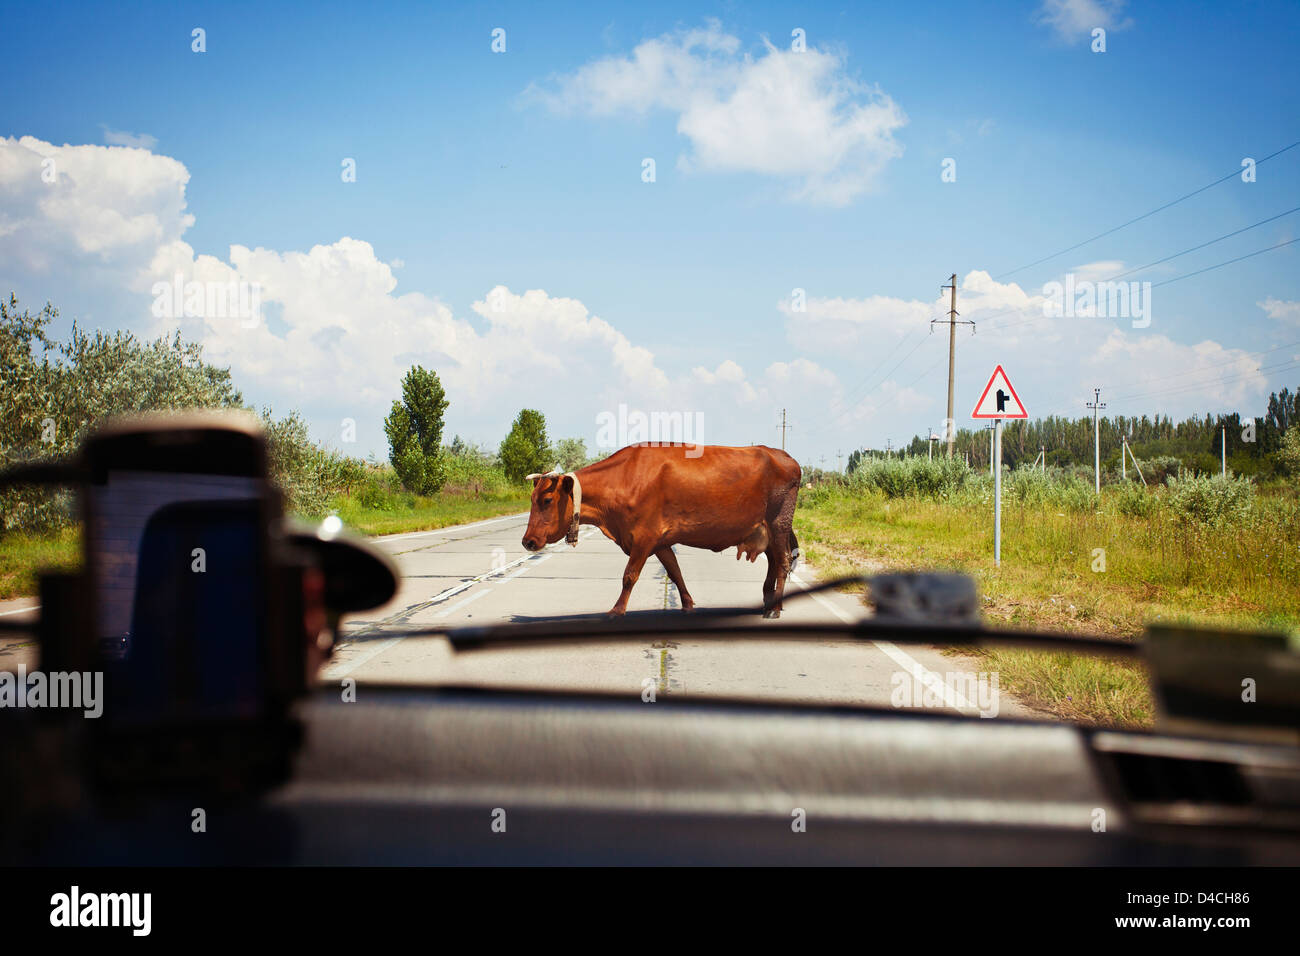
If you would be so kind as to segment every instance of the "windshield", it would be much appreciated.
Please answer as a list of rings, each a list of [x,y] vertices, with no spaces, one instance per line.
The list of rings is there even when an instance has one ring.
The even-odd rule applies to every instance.
[[[215,13],[166,55],[105,62],[105,42],[130,43],[145,15],[88,12],[73,25],[28,17],[8,31],[20,58],[0,67],[25,94],[0,131],[0,455],[3,463],[70,459],[97,426],[119,414],[198,408],[251,411],[266,439],[270,476],[289,516],[357,532],[393,559],[401,585],[388,604],[345,616],[314,686],[467,684],[675,699],[743,698],[1137,727],[1154,727],[1160,703],[1136,660],[827,633],[773,638],[783,626],[857,622],[881,595],[861,582],[792,600],[797,590],[838,577],[956,571],[972,586],[922,609],[934,622],[1100,638],[1129,646],[1154,625],[1291,633],[1300,625],[1300,214],[1294,78],[1240,70],[1241,62],[1289,63],[1300,12],[1270,3],[1233,12],[1230,29],[1206,14],[1169,31],[1101,3],[1085,22],[1048,3],[1040,14],[996,6],[952,21],[903,7],[817,22],[625,7],[608,17],[517,8],[498,25],[440,9],[356,21],[346,10],[314,10],[309,44],[298,12],[268,10],[248,47],[227,40],[249,32],[236,14]],[[88,537],[103,537],[100,634],[139,655],[135,599],[193,583],[170,563],[194,549],[163,526],[141,555],[142,515],[86,531],[80,503],[64,491],[0,490],[0,621],[36,614],[39,568],[74,568]],[[611,637],[469,652],[430,630],[608,619]],[[253,532],[231,526],[193,625],[247,618],[262,596],[224,578]],[[647,615],[704,615],[739,607],[757,630],[720,640],[674,628],[629,639],[614,630]],[[125,463],[116,478],[153,510],[190,497],[180,477],[142,478]],[[251,669],[268,637],[251,624],[224,667]],[[71,80],[126,108],[111,116],[65,96]],[[248,702],[195,690],[197,698],[244,714]],[[15,663],[35,645],[5,637]]]

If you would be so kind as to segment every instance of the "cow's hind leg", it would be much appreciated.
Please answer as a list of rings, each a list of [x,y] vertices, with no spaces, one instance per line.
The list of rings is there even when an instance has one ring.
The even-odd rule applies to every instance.
[[[793,517],[797,499],[797,484],[785,495],[778,512],[771,523],[770,542],[767,554],[769,564],[768,579],[771,583],[771,594],[765,582],[765,607],[770,606],[770,610],[764,613],[764,617],[779,618],[782,610],[782,600],[786,578],[791,572],[794,560],[792,553],[797,550],[797,543],[793,531]]]
[[[613,608],[608,612],[609,616],[617,617],[625,614],[631,592],[637,581],[643,567],[651,552],[638,550],[630,552],[629,560],[624,572],[622,582],[622,590],[619,598]]]
[[[671,547],[665,547],[656,551],[655,555],[664,567],[679,594],[683,611],[693,610],[695,604],[686,588],[677,559]]]

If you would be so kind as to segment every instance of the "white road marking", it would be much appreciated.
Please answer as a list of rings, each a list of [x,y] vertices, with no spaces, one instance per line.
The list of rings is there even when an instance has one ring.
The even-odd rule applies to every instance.
[[[873,645],[911,675],[913,679],[918,681],[937,694],[941,695],[945,705],[957,710],[978,712],[979,708],[974,705],[957,689],[949,686],[939,675],[929,670],[892,642],[884,641],[871,641]],[[808,595],[846,623],[855,623],[855,618],[828,600],[820,593]],[[807,587],[807,583],[792,572],[790,578],[801,587]]]
[[[550,558],[552,554],[547,553],[538,556],[536,561],[522,567],[510,574],[502,578],[502,581],[509,580],[519,576],[525,573],[537,564],[539,564]]]
[[[438,618],[445,618],[456,611],[460,609],[491,592],[493,588],[485,588],[471,595],[452,605],[435,615]],[[525,569],[521,569],[520,573]]]
[[[0,616],[5,616],[27,612],[40,610],[40,604],[31,606],[0,612]]]
[[[417,606],[415,610],[430,606],[466,590],[474,585],[532,559],[534,565],[550,558],[552,553],[532,553],[447,589]],[[395,646],[406,638],[404,634],[380,642],[373,648],[346,662],[339,662],[322,669],[323,680],[335,680],[340,679],[381,653]],[[490,592],[488,588],[438,613],[435,617],[444,618],[453,611]],[[515,577],[529,569],[533,565],[528,565],[513,574],[506,576],[503,581]],[[350,641],[338,645],[339,650],[351,646]]]
[[[371,649],[344,664],[337,664],[323,669],[321,675],[323,680],[339,680],[361,665],[367,662],[379,654],[389,649],[402,641],[404,637],[398,636],[379,642]]]

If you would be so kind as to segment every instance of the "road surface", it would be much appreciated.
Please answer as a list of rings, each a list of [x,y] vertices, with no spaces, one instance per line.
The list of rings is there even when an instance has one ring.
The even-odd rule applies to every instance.
[[[560,542],[531,555],[520,544],[527,517],[522,514],[444,529],[374,539],[398,564],[404,576],[397,597],[385,607],[350,621],[321,682],[437,682],[641,693],[649,678],[658,694],[697,696],[714,695],[891,706],[891,700],[973,714],[1035,716],[1005,693],[981,699],[968,682],[981,672],[977,661],[927,648],[847,641],[799,642],[691,640],[684,638],[483,651],[456,655],[440,637],[401,637],[393,632],[412,627],[483,625],[607,611],[617,599],[626,555],[594,527],[584,526],[576,549]],[[734,548],[720,554],[681,546],[675,550],[688,588],[700,608],[760,604],[767,559],[736,562]],[[830,592],[786,602],[783,621],[850,621],[868,613],[859,596]],[[649,559],[632,594],[628,611],[680,608],[676,591],[656,558]],[[816,580],[815,571],[802,562],[786,592]],[[995,692],[986,679],[985,695]]]
[[[974,688],[970,682],[984,673],[976,660],[926,647],[899,647],[888,642],[711,640],[672,639],[454,653],[442,637],[401,637],[402,629],[525,621],[608,611],[618,594],[626,556],[595,527],[583,527],[576,549],[561,542],[531,555],[520,544],[527,516],[522,514],[432,531],[387,536],[373,540],[394,558],[403,575],[398,594],[387,606],[345,622],[339,648],[321,675],[322,684],[385,682],[480,684],[642,694],[648,679],[656,695],[725,696],[888,706],[916,706],[990,716],[1040,716],[994,687],[988,676]],[[684,578],[699,607],[759,605],[767,559],[736,562],[734,549],[717,553],[682,547],[676,549]],[[869,613],[858,596],[830,592],[786,602],[783,621],[850,621]],[[680,607],[676,591],[657,560],[650,558],[632,595],[628,612]],[[5,634],[0,640],[0,670],[35,669],[37,648],[31,638]],[[32,620],[36,611],[34,598],[0,603],[0,613],[7,621]],[[787,583],[787,592],[816,580],[815,571],[803,563]]]

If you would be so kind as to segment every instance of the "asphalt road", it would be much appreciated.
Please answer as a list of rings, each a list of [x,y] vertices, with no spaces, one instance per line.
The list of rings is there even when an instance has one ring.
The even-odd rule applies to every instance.
[[[584,527],[576,549],[560,542],[532,555],[520,543],[527,515],[517,515],[452,528],[375,539],[395,559],[404,574],[398,595],[388,606],[349,622],[331,664],[322,673],[322,682],[435,682],[640,693],[650,678],[657,694],[829,701],[856,704],[922,706],[974,714],[1027,716],[1031,713],[1005,693],[982,697],[969,684],[981,671],[977,661],[927,648],[831,640],[820,642],[722,641],[683,638],[454,653],[441,637],[402,637],[392,632],[411,627],[482,625],[607,612],[617,598],[626,555],[594,527]],[[760,604],[767,559],[737,562],[734,548],[720,554],[681,546],[675,550],[687,585],[699,608]],[[782,621],[847,621],[870,613],[858,596],[830,592],[786,602]],[[632,595],[628,612],[680,608],[677,593],[657,559],[650,558]],[[815,570],[803,562],[787,585],[787,592],[816,580]],[[985,694],[996,693],[986,678]]]
[[[402,637],[402,629],[525,621],[608,611],[617,597],[626,556],[596,528],[584,527],[576,549],[560,542],[532,555],[520,543],[527,516],[517,515],[449,528],[377,538],[375,543],[394,557],[403,575],[398,594],[387,606],[345,622],[339,649],[321,675],[322,684],[381,682],[446,683],[643,693],[648,679],[656,695],[721,696],[930,708],[991,716],[1039,716],[992,685],[976,661],[927,647],[900,647],[888,642],[810,641],[708,641],[683,638],[454,653],[443,637]],[[698,607],[759,606],[767,559],[736,562],[734,548],[720,554],[681,546],[676,549],[683,575]],[[851,621],[869,612],[858,596],[830,592],[786,602],[782,621]],[[628,613],[679,607],[677,593],[657,559],[650,558],[632,595]],[[36,648],[32,638],[6,634],[0,641],[0,670],[35,669]],[[35,599],[0,602],[0,613],[8,622],[35,618]],[[803,562],[787,584],[787,592],[817,580],[815,570]]]

